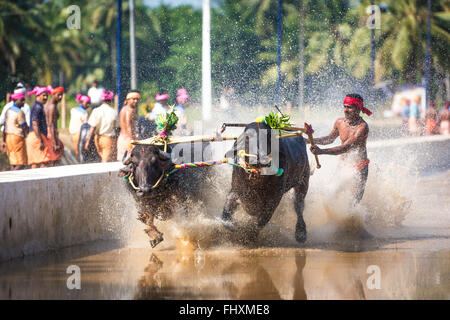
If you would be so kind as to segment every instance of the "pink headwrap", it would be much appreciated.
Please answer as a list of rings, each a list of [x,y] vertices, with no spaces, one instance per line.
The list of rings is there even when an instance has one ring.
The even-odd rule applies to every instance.
[[[161,101],[169,99],[170,95],[169,97],[169,94],[156,94],[156,98],[155,96],[156,101]]]
[[[25,94],[21,92],[22,93],[14,93],[10,95],[9,100],[9,101],[13,100],[17,100],[20,99],[25,98]]]
[[[35,86],[33,90],[29,92],[28,91],[28,95],[36,94],[34,95],[38,96],[46,92],[50,95],[53,89],[51,86],[45,87],[43,87]]]
[[[186,95],[188,94],[186,89],[185,88],[181,88],[177,90],[177,96]]]
[[[90,97],[85,95],[77,94],[76,99],[75,97],[75,101],[80,102],[89,102],[91,101]]]
[[[114,96],[113,92],[111,91],[102,90],[104,91],[101,94],[101,99],[104,101],[109,101],[113,100]]]
[[[178,103],[181,103],[186,101],[190,99],[190,96],[186,93],[184,94],[178,95],[178,97],[176,99]]]

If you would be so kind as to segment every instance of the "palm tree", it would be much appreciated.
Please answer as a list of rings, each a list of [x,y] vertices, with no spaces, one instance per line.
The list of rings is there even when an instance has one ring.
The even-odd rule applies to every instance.
[[[397,77],[409,83],[415,83],[424,74],[425,62],[425,50],[427,26],[427,0],[399,0],[393,1],[387,1],[388,8],[387,13],[383,14],[380,35],[377,42],[379,47],[376,57],[376,79],[379,81],[387,77]],[[450,52],[450,35],[449,31],[450,13],[450,3],[441,1],[432,1],[431,30],[431,46],[433,59],[436,65],[443,71],[450,69],[450,60],[448,59]]]
[[[9,74],[13,76],[22,75],[22,70],[24,69],[18,61],[25,61],[32,65],[39,59],[34,55],[41,45],[36,39],[46,41],[47,37],[44,31],[44,26],[43,21],[40,16],[36,13],[34,4],[24,3],[16,4],[6,0],[0,0],[0,50],[1,54],[0,59],[2,65],[6,66]]]

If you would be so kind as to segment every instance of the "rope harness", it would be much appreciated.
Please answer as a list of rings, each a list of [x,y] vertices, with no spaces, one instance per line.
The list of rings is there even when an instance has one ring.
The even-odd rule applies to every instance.
[[[176,164],[172,170],[166,174],[165,169],[157,181],[150,189],[154,189],[158,187],[162,181],[167,179],[172,174],[181,169],[201,167],[227,164],[241,168],[250,174],[261,174],[261,168],[256,168],[246,161],[245,162],[245,157],[253,157],[257,158],[258,156],[254,154],[249,154],[244,151],[246,150],[238,150],[238,156],[240,160],[236,163],[230,161],[226,158],[215,161],[202,161],[179,164]],[[229,140],[234,140],[238,138],[233,136],[227,137],[210,137],[206,136],[194,137],[168,137],[165,128],[159,134],[151,138],[139,141],[132,141],[131,144],[136,145],[164,145],[164,152],[167,152],[167,145],[172,144],[192,142],[207,142]],[[304,134],[306,134],[310,141],[311,145],[314,145],[313,132],[312,126],[305,123],[305,128],[287,127],[285,131],[291,131],[291,133],[278,136],[279,139],[283,138],[294,137]],[[134,184],[134,173],[131,173],[123,178],[128,181],[134,190],[138,191],[141,189]],[[228,124],[224,123],[222,127],[222,132],[225,130],[226,126],[235,126],[244,127],[248,124]],[[278,167],[275,176],[281,176],[284,170]],[[321,167],[318,161],[317,154],[316,157],[317,168]]]

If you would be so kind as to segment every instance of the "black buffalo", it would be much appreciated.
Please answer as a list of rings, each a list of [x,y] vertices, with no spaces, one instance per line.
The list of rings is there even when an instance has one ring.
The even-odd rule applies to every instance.
[[[231,190],[227,196],[222,215],[223,224],[231,229],[235,229],[235,224],[232,220],[232,215],[240,203],[247,213],[256,218],[256,227],[249,231],[251,233],[250,238],[255,238],[259,232],[269,221],[285,193],[294,187],[295,195],[295,207],[297,218],[295,233],[296,240],[301,243],[306,242],[306,226],[303,218],[304,200],[308,190],[310,173],[305,143],[301,136],[279,139],[279,166],[284,172],[280,175],[262,175],[258,173],[249,173],[240,167],[233,166]],[[244,132],[235,143],[231,152],[226,156],[234,158],[234,162],[244,161],[250,163],[252,168],[263,170],[270,165],[271,148],[270,144],[271,138],[271,131],[269,126],[264,123],[251,123],[246,127]],[[253,138],[257,140],[257,150],[254,164],[251,165],[252,158],[248,141]],[[267,144],[260,143],[261,135],[266,135]],[[245,150],[245,154],[239,154],[239,150]]]
[[[172,217],[176,208],[183,205],[186,200],[197,201],[202,201],[204,194],[202,190],[207,184],[210,168],[204,167],[189,169],[182,169],[174,171],[174,162],[180,162],[177,157],[171,158],[170,153],[163,152],[161,147],[150,145],[138,145],[133,148],[130,155],[125,158],[124,163],[126,166],[120,170],[119,175],[128,179],[127,187],[134,195],[138,208],[138,219],[149,227],[145,230],[149,237],[151,246],[154,247],[163,240],[163,234],[155,227],[154,222],[155,217],[161,220],[165,220]],[[171,152],[171,147],[166,151]],[[191,150],[195,149],[192,144]]]
[[[88,138],[91,126],[87,123],[83,123],[80,130],[80,134],[77,149],[78,147],[78,151],[79,159],[81,163],[89,163],[100,162],[101,159],[99,155],[96,147],[94,141],[94,135],[89,143],[89,148],[87,151],[84,147]]]

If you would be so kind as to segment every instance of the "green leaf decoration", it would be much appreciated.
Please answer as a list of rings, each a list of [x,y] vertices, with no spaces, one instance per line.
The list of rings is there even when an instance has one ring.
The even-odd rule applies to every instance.
[[[169,112],[163,113],[158,115],[156,120],[157,128],[158,132],[164,132],[168,135],[174,130],[178,127],[176,125],[178,121],[179,120],[176,114],[175,114],[173,106],[172,106]]]
[[[265,117],[264,122],[272,128],[272,129],[279,130],[279,134],[281,135],[282,133],[281,131],[286,127],[292,126],[293,125],[289,122],[290,120],[290,116],[288,115],[283,115],[279,113],[271,112],[270,112],[268,116]]]

